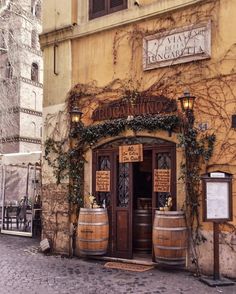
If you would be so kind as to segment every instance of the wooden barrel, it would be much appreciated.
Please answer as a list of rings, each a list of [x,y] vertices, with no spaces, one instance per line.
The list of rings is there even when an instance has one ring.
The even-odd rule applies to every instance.
[[[134,241],[133,243],[134,251],[142,253],[150,253],[152,249],[152,211],[150,210],[135,210],[134,213]]]
[[[184,214],[182,211],[156,211],[154,220],[153,229],[153,239],[154,253],[156,262],[163,265],[172,266],[184,266],[186,262],[187,236],[188,237],[186,224]]]
[[[78,222],[78,245],[80,254],[87,255],[103,255],[107,252],[109,232],[109,228],[107,210],[102,208],[91,209],[81,208],[80,210]]]

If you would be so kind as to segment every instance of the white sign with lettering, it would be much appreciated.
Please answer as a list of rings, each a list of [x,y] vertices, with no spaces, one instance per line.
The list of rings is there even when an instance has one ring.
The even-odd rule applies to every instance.
[[[206,195],[207,215],[207,219],[228,219],[229,217],[229,192],[228,183],[226,182],[208,182],[206,186]]]
[[[200,24],[197,26],[193,26],[189,27],[170,31],[149,36],[144,38],[143,55],[143,62],[144,70],[147,70],[177,64],[199,60],[203,59],[210,58],[211,54],[211,23],[209,22],[204,24]]]

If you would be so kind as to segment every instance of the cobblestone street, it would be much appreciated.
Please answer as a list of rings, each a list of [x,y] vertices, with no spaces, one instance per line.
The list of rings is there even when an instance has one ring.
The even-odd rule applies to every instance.
[[[211,288],[201,283],[188,272],[175,271],[173,272],[155,269],[140,273],[104,268],[104,262],[78,259],[76,258],[70,259],[59,256],[46,256],[38,252],[39,241],[28,238],[0,235],[0,248],[1,252],[0,275],[0,293],[3,294],[34,294],[74,293],[78,294],[107,293],[158,293],[175,294],[196,293],[200,294],[207,293],[226,293],[231,294],[236,293],[236,286],[231,286],[219,288]]]

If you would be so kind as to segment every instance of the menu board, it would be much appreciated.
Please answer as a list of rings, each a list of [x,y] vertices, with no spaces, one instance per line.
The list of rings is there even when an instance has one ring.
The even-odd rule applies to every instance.
[[[133,162],[138,162],[143,161],[143,145],[141,144],[138,144],[134,145],[127,145],[119,146],[119,161],[120,163]]]
[[[170,192],[170,180],[171,170],[169,169],[154,169],[154,192]]]
[[[96,171],[96,191],[99,192],[110,192],[110,171]]]
[[[206,218],[209,219],[228,219],[230,218],[229,211],[229,183],[227,182],[207,182],[206,185]]]

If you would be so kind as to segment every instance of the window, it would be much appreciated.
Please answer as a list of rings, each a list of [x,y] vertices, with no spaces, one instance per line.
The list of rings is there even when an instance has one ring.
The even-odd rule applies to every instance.
[[[10,79],[12,79],[13,75],[13,68],[10,62],[8,61],[7,60],[6,67],[6,77]]]
[[[37,45],[37,31],[36,30],[32,30],[31,35],[31,47],[34,49],[36,49]]]
[[[33,91],[32,94],[32,100],[34,107],[33,105],[35,111],[36,109],[37,111],[37,101],[36,96],[37,98],[36,94],[37,93]]]
[[[13,31],[14,30],[10,29],[8,35],[8,44],[11,45],[14,43],[14,36]]]
[[[117,11],[122,10],[127,8],[127,0],[90,0],[89,5],[89,19],[93,19],[98,17],[112,13]]]
[[[36,137],[36,126],[35,122],[31,122],[30,131],[30,137]]]
[[[36,63],[32,63],[31,70],[31,80],[37,82],[38,82],[38,78],[39,72],[38,65]]]
[[[41,3],[42,2],[38,1],[35,7],[35,16],[39,19],[41,19]]]
[[[41,1],[39,0],[31,0],[31,13],[39,19],[41,19]]]
[[[8,50],[6,48],[5,37],[4,32],[5,31],[1,32],[0,37],[0,54],[3,53],[4,53]]]

